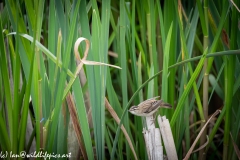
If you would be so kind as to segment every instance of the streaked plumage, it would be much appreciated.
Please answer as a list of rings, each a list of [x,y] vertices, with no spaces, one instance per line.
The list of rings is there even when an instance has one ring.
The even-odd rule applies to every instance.
[[[163,108],[171,108],[173,107],[169,104],[162,101],[164,100],[157,100],[155,99],[161,97],[159,96],[155,97],[154,97],[142,102],[138,105],[136,106],[132,106],[129,110],[129,112],[135,115],[140,116],[150,116],[155,113],[158,109],[158,108],[162,107]]]

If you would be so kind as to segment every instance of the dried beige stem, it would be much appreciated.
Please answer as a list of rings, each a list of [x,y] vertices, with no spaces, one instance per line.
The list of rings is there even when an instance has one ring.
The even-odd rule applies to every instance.
[[[78,120],[76,111],[74,101],[72,96],[70,92],[69,92],[66,98],[70,114],[73,125],[78,142],[78,143],[80,147],[80,149],[85,160],[86,158],[87,160],[87,156],[83,141],[82,142],[81,136],[82,138],[82,134],[80,126]]]
[[[178,159],[175,145],[171,129],[169,121],[165,116],[161,117],[162,116],[158,116],[158,121],[162,137],[165,147],[168,159],[171,160],[176,160]]]
[[[74,53],[77,60],[77,65],[78,63],[77,69],[75,73],[75,77],[78,74],[81,69],[83,65],[83,64],[88,65],[104,65],[116,68],[121,69],[121,68],[117,66],[104,63],[92,61],[85,60],[87,59],[87,57],[90,45],[90,43],[88,39],[81,37],[80,38],[79,37],[75,43],[74,48]],[[85,49],[83,58],[81,59],[79,55],[80,55],[78,51],[78,48],[80,44],[83,41],[87,42],[86,43],[86,47]]]
[[[220,110],[217,110],[208,120],[203,127],[199,133],[191,147],[186,155],[184,159],[185,160],[189,159],[190,156],[193,151],[194,148],[199,139],[207,125],[210,121],[211,119],[215,117],[215,116],[221,112]]]
[[[118,116],[114,110],[109,103],[106,97],[105,99],[105,106],[114,119],[117,123],[118,125],[120,122],[120,120]],[[121,131],[122,129],[124,136],[125,134],[126,139],[128,142],[131,149],[136,160],[138,159],[132,143],[130,138],[126,130],[122,124],[121,126]]]

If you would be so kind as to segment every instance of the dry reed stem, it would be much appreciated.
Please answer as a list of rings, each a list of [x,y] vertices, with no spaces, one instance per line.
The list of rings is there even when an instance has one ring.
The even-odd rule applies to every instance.
[[[207,125],[210,121],[211,119],[215,117],[215,116],[221,112],[221,110],[217,110],[208,120],[203,127],[199,133],[191,147],[186,155],[184,159],[185,160],[189,159],[189,158],[191,154],[192,152],[193,154],[193,150],[198,141],[198,140],[202,134]]]
[[[81,137],[82,137],[81,129],[79,124],[76,111],[74,101],[72,96],[70,92],[69,92],[66,98],[70,114],[72,122],[73,122],[73,127],[75,131],[75,132],[78,142],[81,151],[84,159],[87,160],[87,156],[83,141],[82,141]]]
[[[105,100],[105,106],[118,125],[119,125],[120,121],[119,117],[118,116],[114,110],[109,103],[106,97]],[[126,140],[127,140],[130,147],[136,160],[138,159],[132,143],[130,138],[126,130],[123,125],[122,123],[121,127],[121,131],[122,129],[124,136],[125,134]]]

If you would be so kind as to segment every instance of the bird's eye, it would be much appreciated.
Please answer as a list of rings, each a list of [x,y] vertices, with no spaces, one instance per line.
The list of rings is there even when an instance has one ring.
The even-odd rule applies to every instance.
[[[133,106],[132,110],[133,108],[133,110],[137,110],[138,107],[137,106]]]

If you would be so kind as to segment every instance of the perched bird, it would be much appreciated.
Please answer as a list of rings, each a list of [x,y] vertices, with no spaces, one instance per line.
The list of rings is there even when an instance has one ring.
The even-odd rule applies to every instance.
[[[132,106],[129,110],[129,112],[135,115],[140,116],[150,116],[154,114],[158,109],[158,108],[162,107],[163,108],[171,108],[173,107],[169,104],[162,101],[164,100],[157,100],[155,99],[161,97],[159,96],[155,97],[154,97],[142,102],[138,105],[136,106]]]

